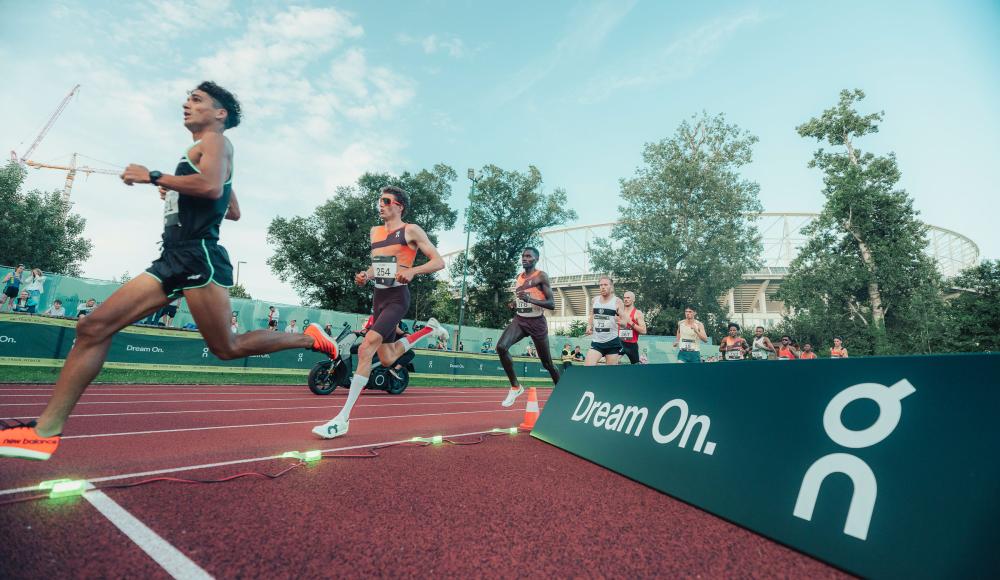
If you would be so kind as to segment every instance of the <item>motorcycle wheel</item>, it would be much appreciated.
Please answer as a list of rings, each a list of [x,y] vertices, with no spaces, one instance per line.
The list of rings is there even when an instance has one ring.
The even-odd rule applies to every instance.
[[[315,364],[308,375],[308,385],[311,391],[317,395],[328,395],[336,389],[336,384],[330,375],[330,370],[333,360],[324,360]]]
[[[397,379],[387,372],[388,386],[386,390],[389,394],[396,395],[400,394],[407,388],[409,380],[409,372],[405,366],[393,371],[401,378]]]

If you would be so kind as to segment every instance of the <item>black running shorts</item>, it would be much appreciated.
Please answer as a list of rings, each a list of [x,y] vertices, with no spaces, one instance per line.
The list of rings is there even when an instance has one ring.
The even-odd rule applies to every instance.
[[[603,356],[617,355],[622,351],[622,343],[618,337],[603,343],[592,342],[589,349],[597,351]]]
[[[515,314],[513,322],[517,324],[522,331],[534,340],[545,340],[548,336],[548,328],[545,316],[525,317]]]
[[[620,352],[621,355],[627,356],[632,365],[639,364],[640,360],[639,353],[638,342],[628,342],[622,341],[622,348]]]
[[[395,341],[395,330],[404,317],[410,305],[410,292],[407,285],[403,285],[383,289],[379,288],[374,289],[373,310],[374,323],[369,327],[369,331],[375,331],[387,342]]]
[[[200,240],[164,243],[161,256],[145,271],[160,282],[164,292],[170,300],[180,296],[184,290],[198,288],[214,283],[225,288],[233,286],[233,271],[227,251],[214,240]]]

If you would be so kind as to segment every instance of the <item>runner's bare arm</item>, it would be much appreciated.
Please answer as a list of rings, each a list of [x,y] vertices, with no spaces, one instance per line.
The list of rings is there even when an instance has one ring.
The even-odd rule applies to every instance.
[[[200,172],[193,175],[179,176],[164,173],[158,181],[158,185],[185,195],[210,199],[217,199],[222,196],[224,182],[230,173],[230,158],[225,137],[217,133],[207,133],[200,143],[188,153]],[[131,163],[119,177],[128,185],[150,183],[149,170],[144,166]]]
[[[543,272],[540,276],[539,287],[544,296],[544,300],[535,300],[526,295],[524,300],[545,309],[551,310],[555,310],[554,297],[547,275]]]
[[[636,311],[636,322],[634,326],[635,331],[640,334],[647,334],[647,329],[644,317],[644,314],[640,311]]]
[[[225,219],[234,221],[238,221],[241,217],[241,213],[235,190],[231,192],[229,204],[226,212]]]
[[[420,252],[429,259],[422,265],[403,270],[397,273],[397,279],[399,282],[406,283],[410,282],[414,276],[421,274],[427,274],[435,272],[444,268],[444,263],[436,248],[430,241],[425,231],[418,226],[414,225],[411,228],[407,227],[406,234],[408,241],[416,245]]]

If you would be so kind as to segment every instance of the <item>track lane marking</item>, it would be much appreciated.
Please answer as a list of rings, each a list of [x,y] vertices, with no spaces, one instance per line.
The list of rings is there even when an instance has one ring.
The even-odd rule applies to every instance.
[[[109,417],[171,414],[204,413],[247,412],[261,411],[284,410],[328,409],[337,407],[333,405],[322,405],[320,406],[276,407],[228,409],[153,411],[113,413],[71,414],[68,418],[97,417]],[[483,404],[492,404],[494,401],[460,401],[391,403],[358,405],[354,408],[368,408],[396,406],[439,405],[457,405],[466,404],[470,405]],[[17,417],[0,417],[0,420],[15,420]]]
[[[234,460],[205,464],[177,467],[92,478],[85,478],[90,483],[96,483],[110,481],[114,481],[204,469],[272,460],[282,459],[281,454],[268,456]],[[346,451],[386,445],[392,445],[410,442],[411,439],[400,440],[320,449],[321,452]],[[0,496],[31,492],[38,493],[38,486],[27,486],[29,487],[11,488],[0,491]],[[487,434],[494,432],[492,430],[443,435],[443,437],[448,438]]]
[[[196,404],[212,402],[232,402],[237,403],[244,402],[244,398],[237,398],[234,399],[178,400],[130,401],[82,401],[76,404],[78,405],[144,404],[142,403],[168,404],[170,403],[185,404]],[[281,398],[254,398],[253,401],[312,401],[317,400],[315,396],[311,397]],[[35,403],[0,403],[0,408],[11,407],[36,406],[37,407],[47,405],[47,402],[39,402]],[[483,396],[484,402],[489,402],[492,400],[502,400],[497,397],[489,397]],[[380,397],[372,399],[377,401],[388,400],[393,400]],[[439,404],[437,403],[405,403],[408,404]],[[434,398],[448,398],[448,396],[441,395]],[[396,403],[385,403],[382,405],[396,405]],[[330,399],[331,401],[339,399]]]
[[[82,496],[117,528],[173,578],[198,580],[214,578],[192,561],[179,550],[114,501],[103,492],[98,490],[88,481],[88,490]]]

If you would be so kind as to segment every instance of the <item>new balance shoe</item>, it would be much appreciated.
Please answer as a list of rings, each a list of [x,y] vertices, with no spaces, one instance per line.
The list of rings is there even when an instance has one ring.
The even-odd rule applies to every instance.
[[[511,407],[515,402],[517,398],[525,392],[524,386],[518,386],[516,389],[512,387],[508,392],[507,396],[501,404],[502,407]]]
[[[324,353],[331,359],[337,359],[337,345],[323,330],[317,323],[310,323],[303,332],[312,338],[314,342],[311,348],[314,351]]]
[[[323,439],[330,439],[345,435],[348,431],[349,421],[334,418],[328,422],[312,429],[312,432]]]
[[[36,422],[23,423],[19,421],[12,425],[0,420],[0,457],[17,458],[35,460],[48,460],[56,450],[60,441],[60,436],[42,437],[35,430]]]
[[[446,342],[449,337],[449,331],[441,325],[441,323],[434,317],[427,319],[426,326],[433,329],[431,335],[435,338],[442,340]]]

